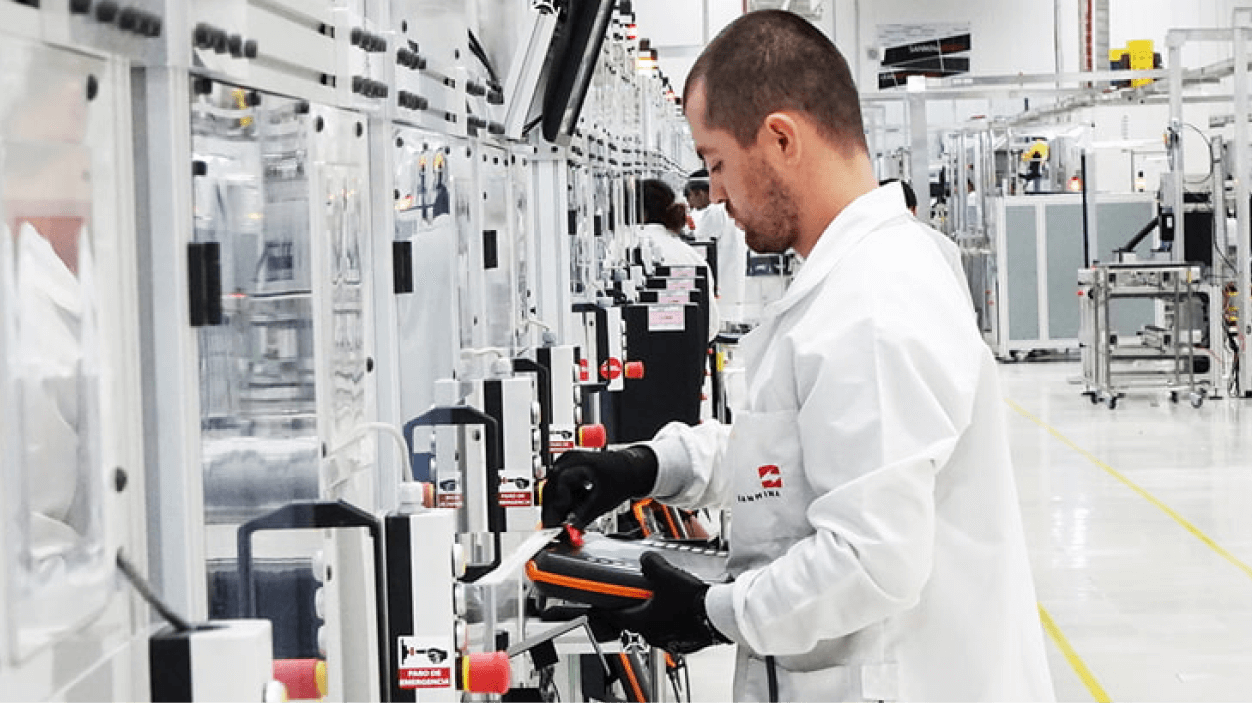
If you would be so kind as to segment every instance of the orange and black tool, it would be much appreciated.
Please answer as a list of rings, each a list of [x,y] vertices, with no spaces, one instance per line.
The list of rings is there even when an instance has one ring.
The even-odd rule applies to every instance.
[[[641,603],[652,597],[651,583],[641,574],[640,557],[649,550],[659,552],[674,565],[691,573],[710,584],[728,582],[730,578],[727,568],[728,553],[707,548],[702,545],[651,539],[637,540],[618,539],[598,533],[586,533],[584,545],[577,548],[563,540],[541,551],[527,563],[526,572],[541,593],[547,596],[607,609],[621,609]]]

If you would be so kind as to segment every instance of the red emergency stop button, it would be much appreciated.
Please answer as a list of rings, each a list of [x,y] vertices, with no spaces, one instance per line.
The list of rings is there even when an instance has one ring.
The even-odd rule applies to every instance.
[[[628,379],[640,379],[644,378],[645,372],[644,362],[640,361],[634,361],[630,362],[626,362],[624,369],[625,377]]]
[[[602,448],[606,446],[607,442],[607,433],[605,427],[601,424],[593,424],[579,427],[577,432],[578,446],[585,448]]]
[[[579,382],[587,382],[590,380],[589,363],[588,359],[580,359],[578,363],[579,365]]]
[[[599,371],[602,378],[608,380],[614,380],[621,376],[623,371],[623,365],[621,361],[615,357],[611,357],[601,364]]]
[[[328,692],[326,663],[319,659],[308,658],[304,659],[276,659],[273,663],[273,677],[286,686],[288,697],[295,700],[318,700],[324,698]]]
[[[511,680],[511,667],[507,652],[500,651],[485,653],[473,653],[460,658],[458,669],[458,689],[467,692],[485,694],[503,694],[509,692]]]

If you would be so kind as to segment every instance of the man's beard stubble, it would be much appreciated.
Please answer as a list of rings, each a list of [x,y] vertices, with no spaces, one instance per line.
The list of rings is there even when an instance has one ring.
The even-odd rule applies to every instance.
[[[744,231],[747,245],[756,253],[782,253],[793,246],[799,236],[799,215],[797,201],[783,185],[775,170],[765,165],[759,179],[763,193],[760,219],[749,219],[736,214],[728,201],[727,212]]]

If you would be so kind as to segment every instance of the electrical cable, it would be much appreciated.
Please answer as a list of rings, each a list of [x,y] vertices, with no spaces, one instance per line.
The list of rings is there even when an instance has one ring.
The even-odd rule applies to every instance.
[[[1214,172],[1214,163],[1212,151],[1212,142],[1200,129],[1193,124],[1184,122],[1183,125],[1195,131],[1206,144],[1208,157],[1208,174],[1198,180],[1186,180],[1185,165],[1181,166],[1180,169],[1185,182],[1193,184],[1199,184],[1207,182],[1212,179]]]
[[[388,423],[382,422],[367,422],[357,425],[353,430],[353,434],[341,444],[327,452],[327,458],[332,457],[367,437],[371,431],[381,432],[394,440],[399,451],[400,464],[402,480],[411,480],[409,446],[400,431]],[[369,469],[368,465],[362,465],[350,473],[341,477],[329,485],[327,489],[335,489],[362,471]]]
[[[477,57],[487,71],[490,78],[498,89],[500,86],[498,75],[495,70],[483,47],[475,35],[472,30],[467,31],[470,51]]]
[[[124,555],[120,549],[116,557],[116,563],[118,568],[143,599],[147,602],[178,632],[185,632],[192,629],[190,624],[165,604],[151,589],[148,584]]]

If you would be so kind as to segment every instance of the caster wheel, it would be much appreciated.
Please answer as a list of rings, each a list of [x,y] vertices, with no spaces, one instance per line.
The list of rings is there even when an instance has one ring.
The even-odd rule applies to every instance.
[[[1100,401],[1099,397],[1094,391],[1088,394],[1089,400],[1092,405],[1098,405]]]
[[[1169,394],[1169,398],[1171,403],[1178,403],[1179,399],[1179,394],[1175,391],[1171,391]]]
[[[1192,393],[1190,400],[1192,407],[1198,409],[1203,405],[1204,399],[1204,395],[1197,393]]]
[[[1115,410],[1117,406],[1118,400],[1117,396],[1110,396],[1107,401],[1108,409],[1111,410]]]

